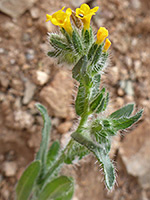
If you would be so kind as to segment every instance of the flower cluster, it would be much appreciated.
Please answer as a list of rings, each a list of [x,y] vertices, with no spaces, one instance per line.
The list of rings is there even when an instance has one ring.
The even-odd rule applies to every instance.
[[[58,11],[51,15],[48,14],[46,15],[47,19],[46,21],[51,21],[51,23],[55,25],[60,27],[62,30],[62,28],[70,35],[72,35],[74,28],[73,23],[71,23],[71,18],[70,18],[73,14],[73,12],[69,7],[65,12],[63,11],[65,7],[62,8],[62,9]],[[76,18],[82,21],[83,25],[83,32],[89,31],[90,33],[90,24],[92,16],[97,12],[99,8],[98,6],[92,9],[86,4],[85,3],[80,6],[81,7],[76,9],[75,16]],[[103,43],[106,38],[105,46],[104,44],[103,52],[107,52],[111,44],[112,43],[108,40],[110,39],[106,39],[108,35],[108,31],[106,28],[102,27],[100,27],[97,33],[97,39],[96,43],[99,45],[103,44]]]

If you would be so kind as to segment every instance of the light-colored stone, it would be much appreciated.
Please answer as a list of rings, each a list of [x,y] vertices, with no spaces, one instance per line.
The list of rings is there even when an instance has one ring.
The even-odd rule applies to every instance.
[[[10,16],[11,17],[16,18],[20,16],[27,10],[32,7],[32,5],[38,0],[1,0],[0,3],[0,11]]]
[[[69,115],[71,109],[69,108],[71,104],[72,100],[72,94],[73,84],[73,80],[72,80],[69,72],[61,70],[55,76],[52,82],[48,85],[43,88],[40,93],[40,97],[43,102],[47,104],[48,109],[51,111],[51,115],[55,116],[56,117],[67,118]]]
[[[32,7],[30,10],[31,17],[34,19],[38,19],[39,18],[40,10],[36,7]]]
[[[120,154],[123,161],[126,167],[128,173],[132,175],[133,176],[138,177],[139,182],[143,188],[150,188],[150,142],[150,128],[149,130],[150,125],[150,121],[146,121],[141,124],[134,130],[129,134],[126,136],[119,150],[119,154]]]
[[[4,162],[3,166],[3,170],[4,172],[7,177],[11,177],[15,175],[17,170],[17,166],[16,162],[12,162],[14,161],[10,162]]]
[[[25,88],[23,100],[23,102],[22,100],[23,104],[28,104],[32,99],[32,98],[34,95],[36,89],[36,85],[32,83],[27,79],[25,79]]]
[[[67,121],[65,122],[60,124],[57,129],[59,133],[63,134],[68,132],[69,130],[72,126],[72,122],[71,121]]]
[[[36,70],[36,75],[37,83],[42,86],[43,84],[44,86],[45,82],[46,84],[49,78],[49,75],[46,73],[42,71],[38,70],[37,72]]]

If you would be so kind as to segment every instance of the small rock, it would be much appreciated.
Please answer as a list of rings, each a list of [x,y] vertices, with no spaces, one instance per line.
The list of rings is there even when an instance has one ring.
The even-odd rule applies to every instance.
[[[49,77],[48,74],[42,71],[38,70],[37,72],[36,70],[36,77],[38,84],[42,86],[43,85],[48,82]]]
[[[131,0],[132,7],[135,9],[140,9],[141,5],[141,4],[140,0]]]
[[[28,49],[26,53],[26,59],[29,60],[29,61],[34,59],[34,54],[35,54],[33,49]]]
[[[134,96],[134,92],[133,85],[132,81],[128,80],[126,83],[125,91],[128,95],[133,96]]]
[[[120,83],[120,87],[125,91],[127,95],[133,96],[134,94],[133,84],[131,80],[121,80]]]
[[[28,104],[32,99],[34,95],[36,88],[35,84],[31,83],[28,79],[26,79],[25,84],[25,88],[23,100],[22,99],[23,104]]]
[[[3,54],[5,51],[3,48],[0,48],[0,54]]]
[[[124,99],[120,97],[117,97],[116,100],[115,105],[116,103],[117,107],[122,107],[124,104]]]
[[[39,18],[39,14],[40,12],[38,8],[36,7],[32,7],[30,10],[31,17],[34,19],[38,19]]]
[[[25,111],[19,110],[14,112],[14,116],[15,126],[19,128],[20,129],[26,128],[30,128],[32,125],[34,121],[34,117],[33,119],[32,115]]]
[[[7,177],[11,177],[15,175],[17,170],[17,166],[16,162],[4,162],[3,166],[3,170],[4,172]]]
[[[0,11],[10,16],[11,17],[16,18],[20,16],[21,15],[33,5],[37,0],[20,0],[22,1],[18,0],[3,0],[1,1],[0,2]]]
[[[70,76],[69,72],[61,70],[55,76],[53,80],[50,84],[46,86],[41,90],[40,95],[41,100],[47,104],[47,106],[51,112],[51,116],[52,115],[56,117],[67,118],[69,115],[71,109],[69,107],[72,101],[72,97],[73,81]]]
[[[119,88],[117,92],[119,96],[124,96],[124,90],[121,88]]]
[[[131,68],[132,66],[132,59],[128,56],[125,57],[125,62],[127,66],[127,67]]]
[[[149,148],[150,140],[149,128],[150,126],[150,121],[144,121],[143,123],[138,126],[138,127],[125,137],[125,138],[119,149],[119,153],[126,167],[128,173],[132,175],[133,176],[138,177],[139,182],[142,187],[145,188],[150,188],[150,164],[149,166],[150,160],[150,146]]]
[[[68,132],[69,130],[72,126],[72,122],[71,121],[67,121],[65,122],[60,124],[57,129],[59,133],[63,134]]]

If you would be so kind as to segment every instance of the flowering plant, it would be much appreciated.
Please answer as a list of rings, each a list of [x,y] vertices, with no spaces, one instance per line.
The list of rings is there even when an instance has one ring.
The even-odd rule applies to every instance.
[[[80,159],[92,152],[95,156],[103,169],[106,186],[111,191],[115,183],[115,172],[114,167],[109,157],[109,153],[111,148],[111,143],[113,136],[115,136],[119,130],[126,129],[139,120],[142,114],[143,110],[141,110],[134,115],[131,116],[134,108],[134,104],[129,104],[114,112],[107,116],[104,114],[109,102],[109,95],[104,86],[101,90],[100,87],[101,76],[108,62],[108,50],[111,44],[108,38],[108,31],[105,27],[100,27],[97,33],[97,38],[95,39],[92,28],[90,25],[90,21],[92,17],[97,12],[98,7],[92,8],[91,10],[87,4],[83,4],[80,8],[77,8],[75,13],[69,8],[64,12],[64,7],[52,15],[47,15],[47,20],[60,27],[60,34],[49,33],[49,38],[51,49],[48,53],[48,56],[53,57],[60,62],[64,62],[75,65],[72,70],[72,77],[79,83],[78,92],[75,103],[75,109],[76,113],[80,118],[78,127],[71,135],[71,139],[64,149],[61,149],[58,141],[56,141],[49,147],[51,123],[45,107],[40,104],[36,104],[36,105],[42,116],[44,121],[44,127],[42,133],[42,139],[39,151],[37,154],[35,159],[24,172],[16,187],[16,200],[23,200],[31,199],[36,200],[46,200],[50,199],[59,200],[68,200],[72,199],[74,188],[74,183],[72,178],[65,176],[60,176],[59,172],[63,164],[72,164],[76,158]]]

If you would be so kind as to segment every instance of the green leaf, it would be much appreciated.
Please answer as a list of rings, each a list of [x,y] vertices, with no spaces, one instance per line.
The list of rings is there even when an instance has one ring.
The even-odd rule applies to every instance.
[[[92,65],[95,65],[99,60],[102,53],[102,50],[103,44],[99,46],[96,51],[92,62]]]
[[[47,156],[47,168],[50,168],[56,160],[59,154],[60,146],[59,142],[58,141],[54,141],[49,150]]]
[[[80,54],[82,54],[83,49],[81,41],[80,36],[76,30],[74,30],[72,34],[72,39],[75,51]]]
[[[99,106],[97,107],[96,112],[97,113],[98,113],[102,112],[104,108],[105,98],[103,98]]]
[[[23,173],[23,174],[20,179],[17,185],[16,190],[16,200],[27,200],[29,197],[31,193],[33,186],[40,171],[40,161],[35,161],[31,163],[26,169]]]
[[[85,54],[84,56],[82,56],[74,67],[72,71],[72,75],[74,79],[76,79],[78,82],[80,79],[80,71],[83,67],[87,66],[87,58]]]
[[[50,51],[46,54],[50,57],[58,57],[61,53],[61,51],[57,50],[53,51]]]
[[[99,93],[100,87],[101,76],[99,73],[97,76],[96,74],[93,78],[92,83],[91,93],[91,97],[90,101],[92,101],[97,95]]]
[[[109,99],[109,93],[107,91],[107,93],[104,104],[103,109],[103,111],[105,111],[108,105]]]
[[[58,50],[65,50],[66,51],[71,50],[71,48],[66,39],[59,36],[60,35],[55,34],[51,34],[50,37],[50,43],[56,50],[60,49]]]
[[[113,164],[111,162],[107,153],[107,149],[102,148],[94,143],[93,141],[86,137],[82,135],[78,132],[74,132],[71,136],[72,136],[72,138],[89,149],[92,153],[93,152],[100,163],[101,164],[104,171],[106,185],[109,190],[111,190],[113,188],[115,181],[115,172]],[[110,144],[109,145],[110,147]]]
[[[141,116],[142,116],[143,110],[140,110],[137,114],[129,118],[127,117],[120,118],[118,119],[112,119],[111,123],[113,127],[116,131],[125,129],[129,127],[133,124],[138,121]]]
[[[78,92],[75,103],[75,108],[77,115],[81,116],[84,111],[84,107],[86,98],[86,93],[85,88],[81,82],[79,86]]]
[[[112,113],[109,117],[110,118],[114,119],[118,119],[124,117],[129,117],[133,111],[134,107],[134,104],[129,104],[116,111]]]
[[[51,122],[46,109],[44,106],[38,103],[37,102],[36,106],[40,112],[42,116],[44,123],[44,127],[42,131],[42,140],[40,146],[39,152],[37,153],[36,160],[41,160],[43,170],[45,167],[47,159],[47,155],[49,143],[50,134],[51,126]]]
[[[90,104],[89,106],[91,111],[94,112],[99,106],[103,98],[103,93],[100,92]]]
[[[75,159],[79,159],[79,160],[83,158],[85,156],[89,154],[89,152],[87,148],[86,148],[82,145],[81,145],[77,142],[72,139],[72,141],[70,147],[67,151],[65,155],[66,155],[65,163],[68,164],[73,164],[73,162]]]
[[[37,200],[55,200],[53,199],[58,200],[71,200],[72,197],[74,192],[74,184],[72,178],[69,178],[65,176],[61,176],[48,183],[41,192]]]
[[[88,55],[88,60],[92,60],[93,56],[94,55],[96,50],[98,46],[99,45],[94,42],[89,50]]]

